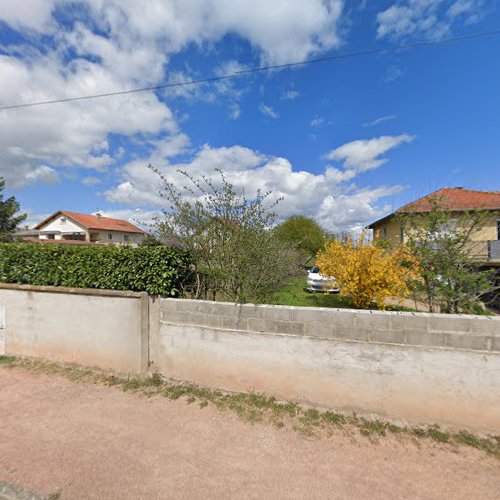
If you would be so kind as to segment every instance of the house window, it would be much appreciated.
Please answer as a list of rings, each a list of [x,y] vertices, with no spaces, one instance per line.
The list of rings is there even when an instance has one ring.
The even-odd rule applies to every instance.
[[[108,233],[108,240],[112,240],[113,238],[112,237],[112,233]]]
[[[125,233],[124,237],[124,241],[127,242],[128,242],[130,238],[128,234],[127,236]]]
[[[65,217],[61,217],[60,222],[62,224],[66,224],[67,219]]]
[[[383,239],[386,239],[387,237],[387,227],[383,227],[382,236],[383,234]]]
[[[500,219],[498,219],[497,222],[497,240],[500,240]]]
[[[55,234],[47,234],[47,239],[52,240],[56,239],[55,238]]]

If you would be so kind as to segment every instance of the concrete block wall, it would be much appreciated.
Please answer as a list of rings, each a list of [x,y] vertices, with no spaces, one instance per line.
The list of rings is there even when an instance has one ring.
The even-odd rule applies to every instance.
[[[209,302],[199,300],[167,299],[161,301],[161,321],[168,323],[178,323],[233,330],[294,335],[374,343],[393,344],[479,351],[500,352],[500,318],[483,316],[374,311],[259,305]]]
[[[500,318],[401,313],[242,305],[170,299],[161,299],[156,309],[160,324],[150,340],[151,369],[170,377],[234,391],[254,391],[308,404],[418,423],[435,423],[473,430],[500,433]]]

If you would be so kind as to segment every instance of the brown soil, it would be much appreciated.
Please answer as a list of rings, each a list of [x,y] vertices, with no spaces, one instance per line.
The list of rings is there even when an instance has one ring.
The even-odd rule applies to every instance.
[[[111,387],[72,382],[57,375],[46,375],[17,368],[0,368],[0,480],[14,483],[43,495],[60,492],[63,499],[263,498],[396,499],[496,499],[500,490],[500,462],[481,451],[465,447],[453,448],[426,440],[397,436],[384,437],[376,442],[355,434],[349,435],[340,430],[330,438],[307,438],[288,428],[278,429],[268,424],[251,424],[228,412],[222,412],[210,406],[202,409],[183,400],[173,401],[160,397],[147,398],[138,394],[124,393]]]

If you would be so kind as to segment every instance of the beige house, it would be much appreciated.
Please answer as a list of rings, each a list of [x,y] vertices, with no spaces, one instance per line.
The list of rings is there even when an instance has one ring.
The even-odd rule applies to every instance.
[[[392,213],[374,222],[367,227],[374,231],[374,240],[389,240],[392,246],[405,242],[405,235],[402,227],[398,220],[397,216],[401,214],[422,213],[431,210],[435,200],[439,200],[439,204],[446,210],[452,213],[456,213],[457,217],[465,212],[478,210],[487,212],[489,216],[480,230],[471,235],[472,244],[470,248],[471,255],[482,264],[490,266],[500,266],[500,191],[491,192],[470,190],[457,187],[458,188],[444,188],[419,199],[404,206]]]
[[[62,210],[53,214],[38,224],[31,230],[22,231],[17,235],[31,241],[77,244],[107,243],[116,244],[138,244],[145,238],[145,232],[128,221],[104,217],[98,213],[91,215]]]

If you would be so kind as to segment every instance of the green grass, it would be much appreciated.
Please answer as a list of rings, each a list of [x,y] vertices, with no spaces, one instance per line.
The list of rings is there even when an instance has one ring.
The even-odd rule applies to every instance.
[[[349,308],[352,307],[347,299],[337,294],[333,294],[311,293],[305,290],[306,284],[306,277],[299,277],[275,294],[269,302],[274,305],[283,305],[309,307]]]
[[[353,308],[349,300],[337,293],[327,294],[315,292],[315,293],[308,292],[305,288],[307,279],[305,276],[297,278],[274,295],[268,303],[274,305],[280,305],[304,307],[342,308]],[[414,311],[413,309],[402,307],[387,307],[386,310],[399,311]],[[372,309],[378,309],[375,305]]]

